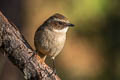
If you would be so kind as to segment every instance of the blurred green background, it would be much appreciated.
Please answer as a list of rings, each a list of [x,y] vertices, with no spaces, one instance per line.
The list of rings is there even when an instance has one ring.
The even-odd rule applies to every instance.
[[[0,9],[7,18],[17,25],[17,26],[23,34],[32,47],[34,48],[33,37],[34,39],[34,34],[37,28],[50,16],[57,12],[63,14],[67,17],[68,17],[71,22],[75,24],[75,27],[70,29],[69,30],[67,34],[67,40],[64,49],[60,55],[56,57],[56,65],[57,73],[62,80],[120,80],[120,0],[0,0]],[[14,68],[12,64],[5,58],[1,55],[0,58],[0,80],[22,80],[24,79],[20,76],[22,75],[18,69]],[[5,66],[8,65],[9,63],[12,67]]]

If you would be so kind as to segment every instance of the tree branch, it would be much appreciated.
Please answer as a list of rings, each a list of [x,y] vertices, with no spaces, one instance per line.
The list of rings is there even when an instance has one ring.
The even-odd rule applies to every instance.
[[[20,32],[15,25],[9,23],[9,22],[1,12],[0,13],[0,51],[2,51],[2,53],[7,55],[10,61],[14,64],[23,72],[24,76],[25,79],[28,80],[60,80],[60,79],[57,75],[53,74],[54,75],[49,76],[50,72],[51,74],[52,72],[51,68],[46,65],[45,63],[41,63],[41,60],[39,56],[37,55],[36,54],[33,58],[29,59],[33,54],[33,50],[26,40],[24,38]]]

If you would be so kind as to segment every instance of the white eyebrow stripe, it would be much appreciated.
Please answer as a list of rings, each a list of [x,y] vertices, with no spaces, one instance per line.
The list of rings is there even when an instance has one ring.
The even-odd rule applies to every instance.
[[[56,18],[54,18],[54,21],[58,21],[68,23],[70,22],[68,21]]]

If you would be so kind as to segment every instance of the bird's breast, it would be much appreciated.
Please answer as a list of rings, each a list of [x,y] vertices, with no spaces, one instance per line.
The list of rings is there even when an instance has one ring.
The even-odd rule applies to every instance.
[[[66,34],[58,33],[53,32],[52,31],[51,36],[49,36],[48,44],[50,48],[49,47],[50,50],[49,55],[53,57],[57,56],[62,50],[63,49],[66,38]]]
[[[44,30],[46,31],[41,31],[36,34],[36,36],[40,36],[39,37],[35,37],[35,41],[36,39],[35,44],[36,49],[44,54],[49,55],[52,57],[54,57],[58,55],[61,51],[63,49],[66,38],[66,34],[65,33],[55,32],[48,30]]]

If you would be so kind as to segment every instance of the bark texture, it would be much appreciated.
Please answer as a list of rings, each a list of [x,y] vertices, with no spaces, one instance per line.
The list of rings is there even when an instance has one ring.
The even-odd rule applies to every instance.
[[[33,57],[30,60],[29,58],[33,55],[33,51],[34,51],[22,35],[15,25],[11,24],[1,12],[0,13],[0,52],[3,54],[7,55],[10,61],[18,67],[23,73],[24,74],[24,78],[27,80],[60,80],[60,79],[57,75],[53,74],[54,75],[49,76],[50,73],[52,73],[52,69],[44,63],[41,63],[41,59],[40,58],[37,54]]]

